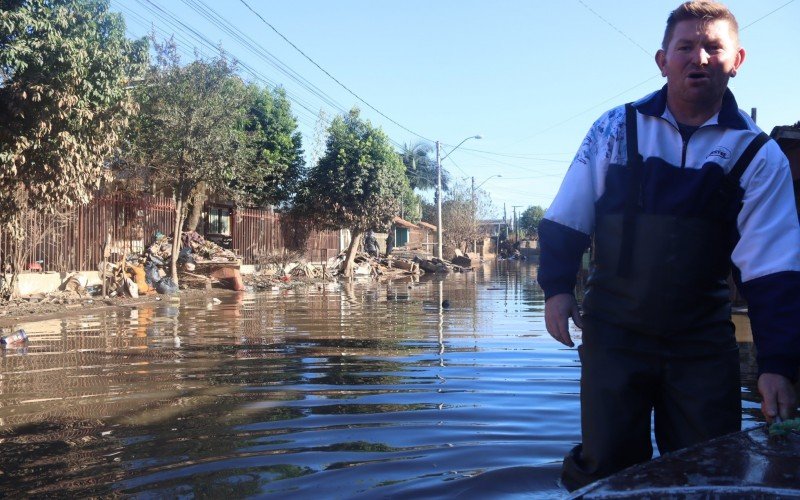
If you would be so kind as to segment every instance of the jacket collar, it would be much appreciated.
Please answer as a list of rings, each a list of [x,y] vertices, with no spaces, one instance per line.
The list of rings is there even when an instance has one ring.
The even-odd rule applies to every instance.
[[[726,88],[723,98],[721,108],[716,118],[716,123],[722,126],[734,129],[745,130],[749,128],[747,123],[740,113],[735,98],[730,90]],[[633,103],[634,108],[642,114],[657,117],[672,117],[667,108],[667,85],[665,84],[661,89]],[[713,118],[706,123],[713,123]]]

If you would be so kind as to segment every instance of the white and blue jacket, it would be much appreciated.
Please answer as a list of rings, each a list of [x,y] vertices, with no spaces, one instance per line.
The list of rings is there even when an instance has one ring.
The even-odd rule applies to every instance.
[[[731,261],[734,275],[747,301],[761,372],[781,373],[795,380],[800,362],[800,230],[788,160],[774,141],[769,141],[758,152],[739,180],[742,193],[741,202],[733,208],[738,239],[732,245]],[[652,214],[690,216],[701,211],[713,194],[709,187],[729,172],[751,140],[761,132],[749,116],[739,109],[731,92],[726,91],[720,112],[706,122],[685,142],[680,133],[677,122],[666,107],[666,87],[635,102],[639,153],[643,158],[647,173],[643,185],[643,212]],[[596,121],[584,140],[567,173],[560,189],[540,226],[541,259],[539,282],[548,297],[561,293],[573,293],[581,256],[590,243],[598,215],[621,210],[625,203],[626,192],[620,170],[613,167],[627,163],[624,105],[607,112]]]

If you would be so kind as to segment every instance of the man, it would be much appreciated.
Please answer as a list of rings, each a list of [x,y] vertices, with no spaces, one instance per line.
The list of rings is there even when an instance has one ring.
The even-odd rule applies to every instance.
[[[662,454],[740,429],[741,411],[738,353],[730,311],[727,278],[731,269],[747,302],[760,365],[758,384],[765,419],[788,418],[797,404],[793,386],[800,362],[800,234],[788,162],[782,153],[738,107],[727,85],[745,60],[745,51],[739,46],[737,21],[724,5],[708,0],[684,3],[669,15],[662,46],[654,58],[667,82],[661,90],[604,114],[589,131],[540,227],[541,261],[539,280],[546,296],[545,315],[547,330],[558,341],[572,348],[568,318],[582,329],[581,417],[583,441],[565,458],[561,481],[570,490],[651,458],[650,419],[654,411],[656,442]],[[573,292],[581,257],[593,238],[593,264],[580,314]]]
[[[369,255],[373,257],[378,257],[379,252],[379,248],[377,239],[374,234],[373,230],[368,230],[365,235],[364,240],[364,246],[365,252]]]

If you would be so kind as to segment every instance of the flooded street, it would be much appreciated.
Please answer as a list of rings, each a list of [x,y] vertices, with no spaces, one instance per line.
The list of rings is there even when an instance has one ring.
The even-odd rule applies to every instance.
[[[277,495],[284,497],[346,498],[466,496],[558,494],[556,483],[562,457],[579,438],[578,351],[561,347],[544,331],[543,294],[536,284],[534,264],[489,261],[477,272],[411,282],[336,284],[297,290],[240,294],[162,302],[60,319],[19,324],[31,337],[26,349],[5,349],[0,360],[0,496],[28,496],[239,497]],[[754,393],[755,362],[751,343],[741,343],[745,428],[761,421]],[[738,329],[749,331],[745,318],[736,317]]]

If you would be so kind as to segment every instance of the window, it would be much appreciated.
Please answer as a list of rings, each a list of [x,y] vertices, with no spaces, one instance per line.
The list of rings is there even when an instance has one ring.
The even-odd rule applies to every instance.
[[[231,209],[227,208],[211,207],[209,213],[209,225],[208,234],[216,234],[231,235]]]
[[[409,230],[406,228],[401,228],[397,227],[395,233],[395,245],[398,247],[407,246],[409,241]]]

